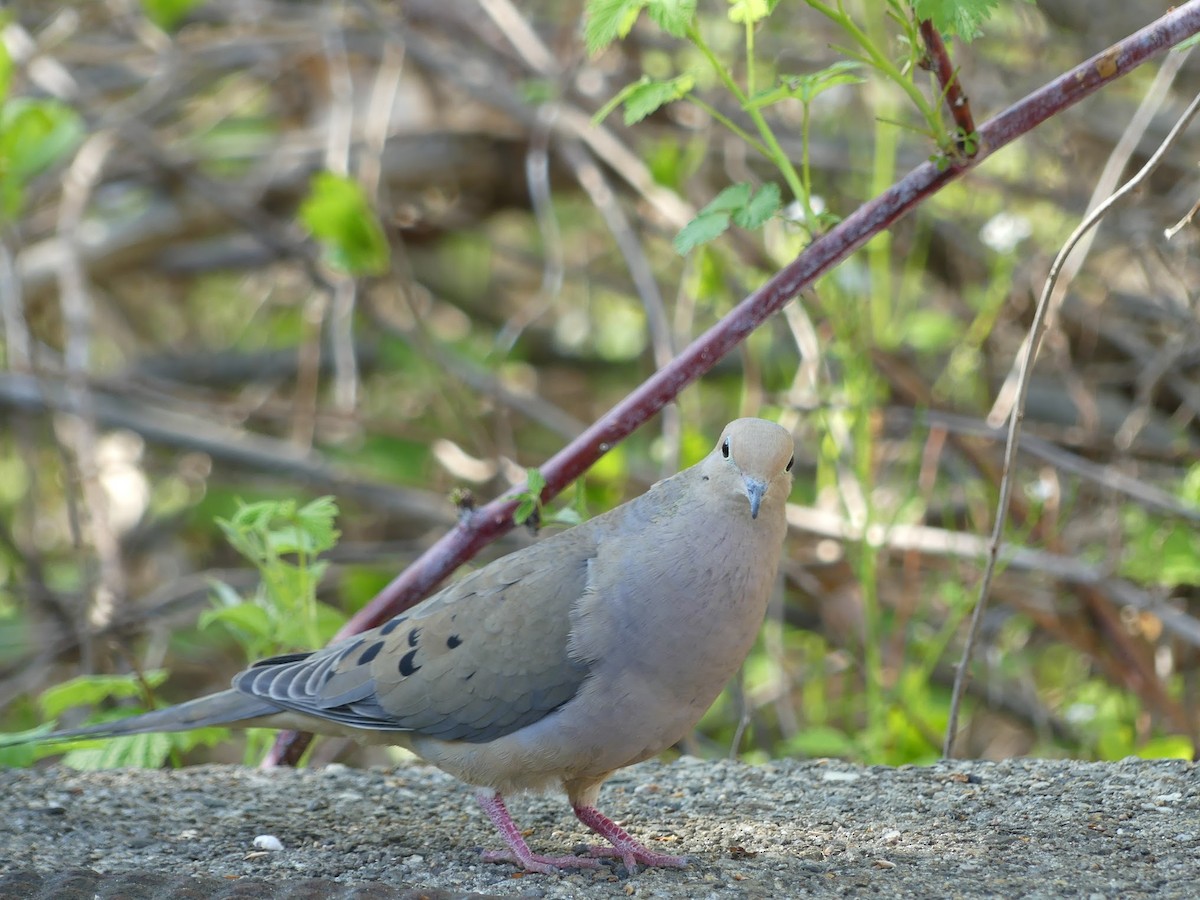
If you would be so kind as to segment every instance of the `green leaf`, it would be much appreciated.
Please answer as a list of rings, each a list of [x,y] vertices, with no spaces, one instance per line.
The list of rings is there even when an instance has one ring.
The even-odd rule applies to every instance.
[[[540,495],[546,484],[545,479],[541,472],[535,468],[527,468],[527,488],[520,493],[520,501],[513,514],[514,523],[523,524],[540,511],[541,507]]]
[[[513,512],[513,519],[516,524],[524,524],[533,515],[537,508],[537,504],[533,498],[529,497],[523,497]]]
[[[728,229],[731,220],[728,212],[719,211],[715,212],[702,213],[692,220],[680,230],[674,240],[674,246],[677,253],[682,256],[687,254],[693,249],[718,237]]]
[[[786,99],[794,98],[794,92],[788,84],[780,82],[770,87],[761,89],[747,99],[742,107],[747,111],[761,109]]]
[[[646,7],[650,0],[589,0],[586,7],[586,19],[584,31],[585,44],[588,54],[596,54],[617,39],[627,37],[642,9]]]
[[[729,0],[730,8],[728,12],[728,17],[731,22],[744,25],[753,24],[767,17],[775,5],[765,0]]]
[[[773,183],[767,183],[760,188],[743,208],[736,211],[733,216],[733,222],[740,227],[748,229],[757,229],[778,212],[781,207],[781,196],[779,186]]]
[[[334,548],[340,536],[340,531],[334,527],[338,511],[337,503],[334,497],[328,495],[317,498],[304,506],[296,513],[297,519],[317,553]]]
[[[818,95],[834,87],[864,83],[865,79],[859,76],[856,71],[862,67],[861,63],[851,60],[842,60],[816,72],[799,75],[790,74],[780,75],[776,84],[760,91],[747,100],[745,106],[746,110],[759,109],[785,99],[796,99],[806,105],[811,104]]]
[[[194,8],[199,4],[200,0],[142,0],[143,10],[147,18],[164,31],[170,31]]]
[[[793,95],[806,104],[810,103],[823,92],[838,86],[862,84],[867,80],[856,73],[862,67],[862,63],[851,60],[842,60],[814,73],[800,76],[793,88]]]
[[[771,184],[764,185],[756,191],[750,183],[738,183],[724,189],[690,222],[677,235],[673,244],[680,255],[684,255],[696,247],[714,239],[727,230],[731,222],[746,228],[758,228],[780,209],[780,192],[778,186]]]
[[[100,740],[94,739],[72,742],[73,746],[63,757],[62,764],[76,769],[91,770],[131,767],[146,768],[160,768],[174,752],[185,752],[197,746],[208,746],[228,739],[229,728],[209,727],[178,733],[155,733],[121,736]]]
[[[919,20],[929,19],[940,32],[951,35],[957,35],[968,42],[981,33],[980,26],[988,19],[999,5],[999,0],[913,0],[914,15]]]
[[[82,139],[84,132],[83,120],[72,108],[54,100],[37,100],[21,97],[0,104],[0,218],[12,218],[19,212],[23,197],[24,186],[32,177],[49,168],[74,149]]]
[[[903,319],[903,339],[906,344],[921,352],[936,352],[947,349],[957,343],[963,333],[963,323],[953,316],[939,310],[923,309],[914,311]]]
[[[1122,574],[1140,583],[1173,587],[1185,585],[1200,585],[1200,535],[1191,523],[1167,522],[1147,516],[1144,511],[1136,507],[1128,507],[1122,516],[1127,542],[1126,553],[1121,565]]]
[[[838,729],[822,725],[809,725],[789,739],[786,743],[785,755],[797,755],[809,758],[839,757],[856,755],[857,747],[853,739]]]
[[[308,197],[301,204],[298,215],[301,222],[323,247],[329,263],[334,267],[355,275],[381,274],[387,270],[389,263],[389,248],[382,229],[360,185],[351,179],[328,172],[319,172],[312,180]]]
[[[747,182],[732,185],[724,189],[708,204],[701,210],[701,214],[722,211],[732,213],[743,208],[749,203],[754,186]]]
[[[539,497],[546,484],[545,479],[539,469],[533,468],[527,468],[527,490],[529,494]]]
[[[133,767],[138,768],[156,768],[161,766],[169,756],[172,748],[172,740],[170,734],[153,733],[121,736],[104,740],[101,745],[70,750],[63,757],[62,764],[75,769],[92,770]]]
[[[38,706],[46,718],[57,719],[65,710],[80,706],[94,705],[104,700],[142,696],[143,689],[141,681],[133,674],[121,675],[92,675],[80,676],[45,690],[38,699]],[[167,674],[166,669],[144,671],[141,678],[153,689],[165,682]]]
[[[1200,461],[1191,467],[1185,476],[1179,494],[1180,500],[1200,509]]]
[[[46,753],[44,746],[39,744],[46,734],[52,731],[55,725],[48,722],[31,729],[13,733],[0,733],[0,769],[9,768],[27,768]]]
[[[694,22],[697,4],[695,0],[649,0],[647,10],[650,17],[661,28],[669,34],[678,38],[686,37],[689,26]]]
[[[231,545],[250,561],[260,563],[282,554],[299,553],[314,555],[332,548],[341,534],[334,526],[338,509],[333,497],[323,496],[298,509],[294,501],[260,501],[249,504],[241,504],[230,519],[215,519]]]
[[[243,602],[230,606],[223,606],[207,610],[201,613],[197,623],[199,628],[204,629],[215,623],[219,622],[235,632],[239,631],[256,640],[271,637],[275,631],[274,622],[266,610],[257,603]]]
[[[11,57],[4,42],[0,41],[0,103],[2,103],[8,95],[10,89],[13,66]],[[5,24],[0,18],[0,25]]]
[[[1171,587],[1200,585],[1200,539],[1193,525],[1174,522],[1167,530],[1161,544],[1158,583]]]
[[[1190,760],[1194,759],[1194,751],[1192,741],[1185,735],[1170,735],[1151,739],[1135,750],[1135,754],[1139,757],[1145,759],[1175,759]]]
[[[694,86],[694,77],[688,73],[666,81],[658,82],[645,78],[636,83],[633,90],[625,94],[624,106],[625,110],[624,120],[627,126],[635,124],[654,112],[664,105],[682,98],[688,94]]]
[[[316,607],[317,619],[317,627],[320,633],[325,636],[327,640],[339,631],[348,621],[349,616],[341,610],[324,603],[317,603]]]

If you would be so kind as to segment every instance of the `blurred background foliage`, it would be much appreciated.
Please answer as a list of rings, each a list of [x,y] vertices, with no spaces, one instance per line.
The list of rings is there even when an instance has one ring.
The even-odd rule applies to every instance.
[[[720,122],[752,127],[703,53],[641,18],[625,38],[590,56],[583,45],[583,3],[431,0],[302,3],[277,0],[83,0],[53,5],[15,0],[4,9],[0,79],[0,731],[186,698],[222,687],[283,620],[237,606],[273,603],[263,585],[308,579],[280,569],[323,549],[334,527],[318,497],[336,498],[340,539],[316,564],[311,610],[292,613],[327,636],[456,519],[455,505],[503,493],[790,259],[819,231],[940,150],[902,88],[866,68],[846,75],[845,31],[804,3],[782,3],[753,28],[754,62],[746,66],[746,32],[723,1],[699,5],[698,31],[729,77],[762,85],[832,73],[824,92],[762,110],[786,160],[805,171],[805,197],[791,196],[778,171]],[[1107,164],[1130,174],[1145,162],[1200,84],[1196,63],[1177,58],[1137,70],[998,154],[880,236],[750,338],[667,411],[607,455],[550,510],[606,510],[705,453],[727,419],[753,413],[782,421],[799,437],[792,523],[778,596],[742,680],[709,713],[687,749],[708,754],[842,756],[871,763],[927,762],[939,757],[951,683],[994,515],[1003,442],[986,422],[1024,337],[1050,260],[1084,212]],[[1193,756],[1200,731],[1200,268],[1194,224],[1164,237],[1200,197],[1195,137],[1173,150],[1145,189],[1107,218],[1060,301],[1031,393],[1006,557],[974,661],[960,755]],[[975,41],[951,45],[978,122],[1163,12],[1167,4],[1002,1]],[[733,183],[781,184],[783,210],[753,231],[734,226],[681,257],[674,241],[694,215]],[[74,760],[79,763],[233,760],[260,753],[216,734]],[[653,105],[645,118],[593,115],[642,76],[687,87],[696,101]],[[864,34],[898,64],[916,57],[882,3],[845,4]],[[386,761],[392,751],[324,740],[312,758]],[[244,525],[281,552],[248,560]],[[491,558],[535,537],[519,530],[484,553]],[[936,110],[927,72],[904,71]]]

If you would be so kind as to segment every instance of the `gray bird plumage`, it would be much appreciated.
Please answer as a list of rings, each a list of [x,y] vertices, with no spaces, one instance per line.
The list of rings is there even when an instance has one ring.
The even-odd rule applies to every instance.
[[[635,842],[593,807],[600,785],[610,773],[667,749],[690,731],[746,656],[758,632],[776,574],[786,529],[785,504],[791,485],[792,437],[779,426],[757,418],[730,422],[710,455],[620,507],[491,563],[375,629],[309,653],[293,653],[261,661],[235,676],[232,689],[142,716],[54,734],[50,738],[111,736],[225,724],[296,728],[403,746],[481,790],[478,799],[512,847],[507,857],[536,872],[596,864],[590,857],[545,858],[531,853],[503,807],[502,793],[562,785],[581,820],[610,840],[625,864],[682,865],[685,859],[656,853]]]

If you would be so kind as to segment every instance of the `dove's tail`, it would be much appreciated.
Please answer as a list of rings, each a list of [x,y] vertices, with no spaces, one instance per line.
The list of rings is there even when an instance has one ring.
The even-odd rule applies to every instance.
[[[79,728],[60,731],[33,738],[38,742],[83,737],[111,737],[146,733],[183,731],[201,727],[232,724],[280,713],[279,707],[236,690],[230,689],[166,708],[127,718]]]

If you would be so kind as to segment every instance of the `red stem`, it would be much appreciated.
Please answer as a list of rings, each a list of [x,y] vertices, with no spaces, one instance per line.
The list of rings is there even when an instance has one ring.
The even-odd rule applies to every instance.
[[[919,29],[927,51],[927,63],[934,72],[940,86],[945,101],[957,126],[956,143],[959,153],[970,158],[976,157],[978,150],[975,141],[971,139],[975,132],[974,121],[970,106],[940,33],[930,20],[926,19],[919,22]]]
[[[980,127],[978,154],[969,161],[956,161],[942,168],[924,162],[881,195],[863,205],[826,234],[818,238],[795,259],[678,355],[672,362],[656,372],[540,468],[546,482],[541,499],[552,499],[622,438],[631,433],[705,372],[794,296],[925,199],[1004,146],[1158,54],[1200,30],[1200,0],[1190,0],[1143,29],[1084,62],[1016,103]],[[417,603],[481,548],[513,527],[511,516],[518,502],[510,493],[470,513],[391,582],[338,633],[335,640],[367,630]],[[312,735],[283,731],[262,765],[296,764]]]

